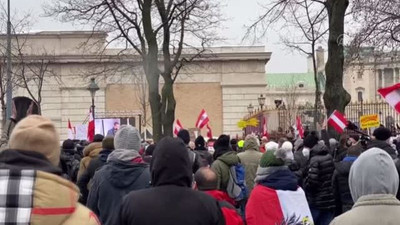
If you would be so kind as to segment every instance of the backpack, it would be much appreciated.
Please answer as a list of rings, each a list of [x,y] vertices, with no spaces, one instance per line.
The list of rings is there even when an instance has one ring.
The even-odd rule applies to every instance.
[[[247,196],[248,191],[246,186],[245,179],[245,168],[240,163],[235,165],[234,165],[229,168],[229,179],[227,185],[227,192],[229,196],[237,202],[245,199]]]

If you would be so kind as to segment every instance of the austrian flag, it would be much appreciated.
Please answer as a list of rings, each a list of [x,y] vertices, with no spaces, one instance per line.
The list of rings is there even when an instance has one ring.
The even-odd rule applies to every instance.
[[[340,111],[335,110],[328,119],[327,121],[329,125],[330,125],[339,133],[343,133],[344,129],[347,127],[348,123],[347,119],[344,116],[344,115],[339,112]]]
[[[179,119],[177,119],[175,125],[174,124],[174,129],[173,131],[176,136],[177,136],[180,130],[184,129]]]
[[[400,83],[399,83],[392,86],[384,88],[378,90],[378,92],[399,114],[400,112]]]
[[[197,129],[198,128],[201,129],[209,123],[209,118],[205,110],[203,109],[201,112],[195,125]]]

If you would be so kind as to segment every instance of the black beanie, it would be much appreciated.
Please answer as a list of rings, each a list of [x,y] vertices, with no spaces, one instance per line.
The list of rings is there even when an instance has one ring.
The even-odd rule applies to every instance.
[[[188,130],[183,129],[179,131],[177,135],[177,137],[178,137],[187,145],[189,144],[190,140],[190,135],[188,131]]]
[[[375,129],[373,133],[373,136],[378,140],[384,141],[388,140],[391,136],[391,132],[388,128],[382,127],[378,127],[380,128]]]
[[[105,149],[110,150],[114,150],[114,137],[108,136],[109,137],[105,137],[102,142],[102,148]]]
[[[310,149],[314,147],[314,146],[318,144],[319,138],[314,135],[311,134],[306,137],[305,138],[303,143],[304,145],[304,147],[310,148]]]
[[[215,150],[213,158],[216,159],[220,156],[232,150],[230,143],[230,137],[226,135],[221,135],[216,141],[213,146]]]
[[[203,136],[198,136],[195,141],[195,145],[196,149],[201,149],[205,148],[205,140]]]
[[[96,134],[94,137],[93,142],[102,142],[104,138],[104,136],[100,134]]]
[[[67,140],[65,140],[62,145],[62,148],[65,149],[72,150],[70,149],[75,149],[75,145],[73,141],[69,139]]]

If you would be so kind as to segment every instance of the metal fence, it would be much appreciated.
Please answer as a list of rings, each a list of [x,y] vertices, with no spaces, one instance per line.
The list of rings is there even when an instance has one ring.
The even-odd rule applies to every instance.
[[[296,117],[300,116],[303,126],[311,130],[320,130],[326,118],[326,109],[319,109],[316,114],[313,107],[298,107],[294,108],[267,109],[248,116],[247,118],[255,118],[259,121],[259,125],[256,127],[249,127],[245,129],[245,133],[254,133],[261,134],[263,129],[263,118],[265,117],[267,121],[268,131],[277,131],[281,132],[288,131],[291,126],[295,125]],[[348,105],[345,110],[345,114],[347,119],[353,122],[357,125],[359,125],[359,118],[363,115],[377,114],[380,119],[380,123],[386,127],[396,129],[396,125],[400,123],[400,116],[387,102],[355,102]],[[315,116],[317,118],[318,122],[315,127],[314,120]]]

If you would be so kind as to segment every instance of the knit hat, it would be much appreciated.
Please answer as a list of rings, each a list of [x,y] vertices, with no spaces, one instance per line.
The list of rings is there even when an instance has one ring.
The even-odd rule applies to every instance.
[[[115,135],[114,139],[114,143],[115,149],[119,149],[130,150],[138,151],[140,150],[141,142],[141,137],[140,137],[138,129],[130,125],[122,125]]]
[[[103,149],[112,150],[114,150],[114,137],[110,136],[108,136],[104,138],[102,142],[102,145]]]
[[[198,148],[205,148],[205,140],[203,136],[198,136],[195,141],[195,147]]]
[[[102,142],[104,138],[104,136],[100,134],[96,134],[93,139],[93,142]]]
[[[43,154],[54,166],[58,166],[60,158],[60,143],[59,136],[54,125],[51,120],[41,116],[37,115],[31,115],[19,121],[15,127],[12,132],[8,143],[10,149],[20,150],[31,151],[37,152]]]
[[[373,133],[373,136],[378,140],[384,141],[388,140],[391,136],[391,132],[388,128],[382,127],[378,127],[380,128],[375,129]]]
[[[277,150],[279,146],[279,144],[275,142],[271,141],[265,144],[265,150],[267,151],[271,151],[269,150],[273,151]]]
[[[294,160],[293,149],[293,144],[291,142],[287,141],[283,143],[281,148],[284,152],[285,153],[284,158],[290,160]]]
[[[190,140],[190,135],[188,131],[189,130],[182,129],[178,132],[177,137],[178,137],[183,140],[183,142],[187,145],[189,144]]]
[[[260,162],[260,167],[264,168],[268,167],[281,166],[285,165],[284,160],[281,159],[276,157],[275,152],[280,151],[282,150],[277,150],[275,151],[271,150],[267,150],[262,156]]]
[[[318,144],[319,138],[314,135],[311,134],[306,137],[305,138],[303,143],[304,147],[310,148],[310,149],[314,147],[314,146]]]
[[[62,145],[62,149],[71,150],[75,149],[75,145],[73,141],[69,139],[68,139],[64,141]]]

